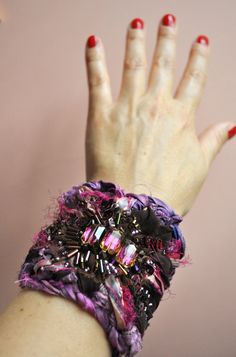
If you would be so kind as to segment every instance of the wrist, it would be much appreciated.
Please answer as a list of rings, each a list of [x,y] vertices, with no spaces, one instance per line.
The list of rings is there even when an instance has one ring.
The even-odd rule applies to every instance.
[[[157,198],[161,200],[166,204],[172,209],[173,209],[175,213],[183,217],[187,212],[175,198],[168,195],[168,190],[163,190],[158,189],[152,185],[144,183],[138,183],[132,182],[129,178],[129,182],[126,177],[122,177],[120,173],[117,175],[101,174],[97,173],[93,175],[85,178],[88,181],[95,181],[102,180],[106,182],[113,182],[117,184],[127,193],[133,193],[138,195],[143,194]]]

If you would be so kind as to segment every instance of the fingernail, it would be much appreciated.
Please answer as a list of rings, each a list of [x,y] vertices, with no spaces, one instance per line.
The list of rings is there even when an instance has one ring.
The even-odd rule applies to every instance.
[[[166,26],[174,26],[176,21],[176,19],[174,15],[172,14],[167,14],[163,16],[162,20],[162,24]]]
[[[140,18],[136,18],[132,20],[130,24],[131,28],[138,29],[143,29],[144,27],[144,21]]]
[[[233,127],[233,128],[228,131],[228,139],[232,138],[235,134],[236,136],[236,126]]]
[[[203,35],[199,35],[196,40],[196,42],[206,45],[210,44],[209,43],[209,40],[207,36]]]
[[[88,37],[87,42],[88,47],[93,48],[91,47],[95,47],[97,43],[97,39],[96,36],[92,35]]]

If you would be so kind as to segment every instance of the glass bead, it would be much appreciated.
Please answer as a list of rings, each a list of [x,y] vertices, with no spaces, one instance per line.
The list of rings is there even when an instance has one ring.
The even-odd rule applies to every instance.
[[[82,243],[87,243],[91,242],[91,241],[93,237],[94,228],[93,228],[89,226],[88,228],[87,226],[84,232],[81,237],[81,240],[84,242]]]
[[[101,247],[103,251],[108,251],[109,254],[114,254],[118,252],[121,246],[121,235],[119,231],[118,230],[114,230],[105,235],[100,244],[100,248]]]
[[[121,248],[116,256],[116,260],[121,264],[127,267],[128,267],[132,266],[135,262],[137,254],[137,250],[135,245],[133,244],[128,244],[128,245],[121,247]]]
[[[81,237],[82,242],[85,244],[89,243],[90,244],[92,245],[93,244],[100,239],[102,235],[103,235],[105,231],[105,227],[104,226],[90,227],[91,226],[87,227],[86,228],[84,232]]]
[[[122,197],[118,199],[117,198],[116,202],[120,208],[121,210],[125,210],[129,208],[129,201],[127,197]]]
[[[94,235],[95,233],[96,241],[100,240],[100,238],[104,235],[105,231],[106,230],[104,226],[98,226],[95,230]]]

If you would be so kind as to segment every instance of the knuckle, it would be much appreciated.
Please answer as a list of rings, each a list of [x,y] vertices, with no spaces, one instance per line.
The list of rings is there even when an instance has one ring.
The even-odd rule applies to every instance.
[[[86,59],[88,64],[95,62],[98,62],[103,59],[102,53],[97,51],[87,51],[86,54]]]
[[[127,33],[127,40],[130,41],[134,41],[132,40],[139,41],[143,42],[144,40],[144,33],[143,29],[142,31],[137,31],[137,29],[129,29],[129,31]]]
[[[170,57],[167,56],[163,54],[158,54],[160,55],[155,56],[153,64],[155,67],[159,67],[167,69],[169,69],[173,68],[173,62]]]
[[[196,68],[194,68],[189,71],[188,76],[189,78],[193,78],[195,80],[199,82],[205,82],[206,80],[206,75],[204,71]]]
[[[98,87],[102,85],[107,82],[107,80],[105,76],[101,73],[97,72],[98,73],[93,73],[93,74],[89,79],[89,83],[90,87]]]
[[[158,37],[162,38],[163,39],[171,40],[175,40],[176,34],[174,29],[170,27],[162,26],[159,28],[159,32]]]
[[[88,73],[88,83],[90,87],[95,87],[103,85],[104,83],[108,81],[107,77],[104,72],[103,67],[103,59],[102,55],[97,52],[92,52],[88,54],[87,55],[86,60],[87,58]]]
[[[192,45],[190,52],[191,57],[192,56],[196,56],[201,57],[204,59],[206,59],[209,55],[209,46],[203,46],[200,44],[196,42]]]
[[[132,56],[128,57],[127,57],[124,62],[124,68],[127,69],[135,70],[138,69],[142,69],[146,68],[146,63],[144,59],[138,56]]]

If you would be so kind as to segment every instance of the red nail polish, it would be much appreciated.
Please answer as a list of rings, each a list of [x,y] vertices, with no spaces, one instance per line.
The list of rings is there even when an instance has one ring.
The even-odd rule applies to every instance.
[[[233,127],[233,128],[228,131],[228,139],[232,138],[235,134],[236,136],[236,126]]]
[[[132,20],[130,24],[131,28],[138,29],[143,29],[144,27],[144,21],[140,18],[136,18]]]
[[[209,40],[207,36],[203,35],[199,35],[196,40],[196,42],[206,45],[210,44],[209,43]]]
[[[170,14],[167,14],[163,16],[162,20],[162,24],[166,26],[174,26],[176,21],[176,19],[174,15]]]
[[[96,46],[97,42],[97,40],[95,36],[94,35],[90,35],[92,36],[88,37],[87,43],[88,47],[90,47],[91,48]]]

